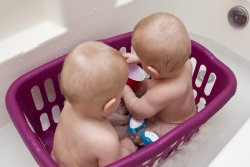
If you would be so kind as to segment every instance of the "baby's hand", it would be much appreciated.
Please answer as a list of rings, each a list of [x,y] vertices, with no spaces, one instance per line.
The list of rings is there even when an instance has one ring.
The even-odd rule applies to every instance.
[[[107,118],[111,123],[114,127],[115,126],[127,125],[129,121],[129,116],[127,115],[123,115],[116,112],[113,113],[109,116]]]
[[[122,93],[122,97],[126,96],[126,94],[132,91],[133,92],[130,86],[129,85],[125,85],[125,87],[123,89]]]
[[[123,56],[124,57],[126,58],[127,63],[139,63],[140,61],[136,54],[126,53],[124,53]]]

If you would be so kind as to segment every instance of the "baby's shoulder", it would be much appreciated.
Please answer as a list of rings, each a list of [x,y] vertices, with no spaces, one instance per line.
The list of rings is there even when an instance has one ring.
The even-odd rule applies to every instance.
[[[120,142],[118,136],[112,133],[100,133],[93,136],[93,140],[92,143],[94,143],[96,153],[100,155],[116,153],[118,151],[119,151],[120,146]]]
[[[120,140],[119,139],[114,130],[113,129],[109,129],[100,127],[100,128],[93,130],[95,131],[90,132],[91,134],[92,139],[99,143],[99,142],[103,144],[110,145],[113,143],[115,143]]]

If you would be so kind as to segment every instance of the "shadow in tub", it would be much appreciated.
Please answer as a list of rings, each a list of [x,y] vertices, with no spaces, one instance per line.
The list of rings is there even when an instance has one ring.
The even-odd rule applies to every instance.
[[[6,104],[8,112],[17,130],[34,158],[41,167],[59,167],[50,156],[53,140],[54,133],[60,112],[63,108],[64,98],[61,92],[58,80],[62,67],[65,56],[62,56],[23,75],[14,82],[9,89],[6,96]],[[129,166],[153,166],[159,164],[165,160],[168,156],[172,154],[185,143],[197,132],[199,127],[203,124],[219,110],[234,94],[236,90],[236,79],[232,71],[203,46],[192,40],[192,49],[191,58],[195,63],[192,80],[194,91],[196,104],[202,103],[202,108],[198,114],[183,123],[155,142],[107,166],[118,166],[122,167]],[[104,42],[118,50],[123,47],[126,49],[126,52],[131,52],[131,33],[126,33],[117,36],[102,40]],[[216,74],[216,79],[210,91],[206,91],[210,73]],[[202,65],[206,67],[205,74],[202,80],[198,85],[196,79]]]

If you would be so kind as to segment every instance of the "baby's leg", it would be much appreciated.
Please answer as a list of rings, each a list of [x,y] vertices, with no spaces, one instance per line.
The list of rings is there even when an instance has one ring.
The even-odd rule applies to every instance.
[[[111,122],[112,126],[118,126],[127,125],[129,121],[129,116],[127,115],[122,115],[118,113],[112,113],[107,119]]]
[[[179,125],[177,124],[167,123],[160,120],[156,117],[152,117],[152,118],[147,119],[147,126],[146,130],[153,131],[155,131],[159,136],[160,137],[167,133],[173,129],[177,126]]]
[[[127,129],[128,129],[128,125],[125,125],[121,126],[115,126],[114,128],[116,132],[117,133],[120,140],[125,138],[129,137],[129,133]]]
[[[111,122],[112,126],[115,126],[113,127],[118,126],[127,125],[129,122],[129,117],[128,112],[124,104],[121,102],[116,112],[112,113],[110,116],[109,115],[107,119]]]
[[[113,113],[107,118],[111,123],[118,135],[119,139],[123,139],[127,137],[128,137],[128,133],[127,128],[128,130],[129,117],[128,112],[124,104],[124,103],[121,102],[116,112]]]
[[[137,150],[137,148],[132,141],[127,138],[123,138],[125,139],[120,140],[121,144],[123,149],[122,148],[122,153],[123,155],[127,155]]]

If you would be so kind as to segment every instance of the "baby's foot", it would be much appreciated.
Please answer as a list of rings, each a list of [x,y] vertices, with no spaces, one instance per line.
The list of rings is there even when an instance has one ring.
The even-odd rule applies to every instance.
[[[129,132],[126,130],[128,129],[127,125],[123,126],[115,126],[114,128],[117,133],[120,140],[130,136]]]

